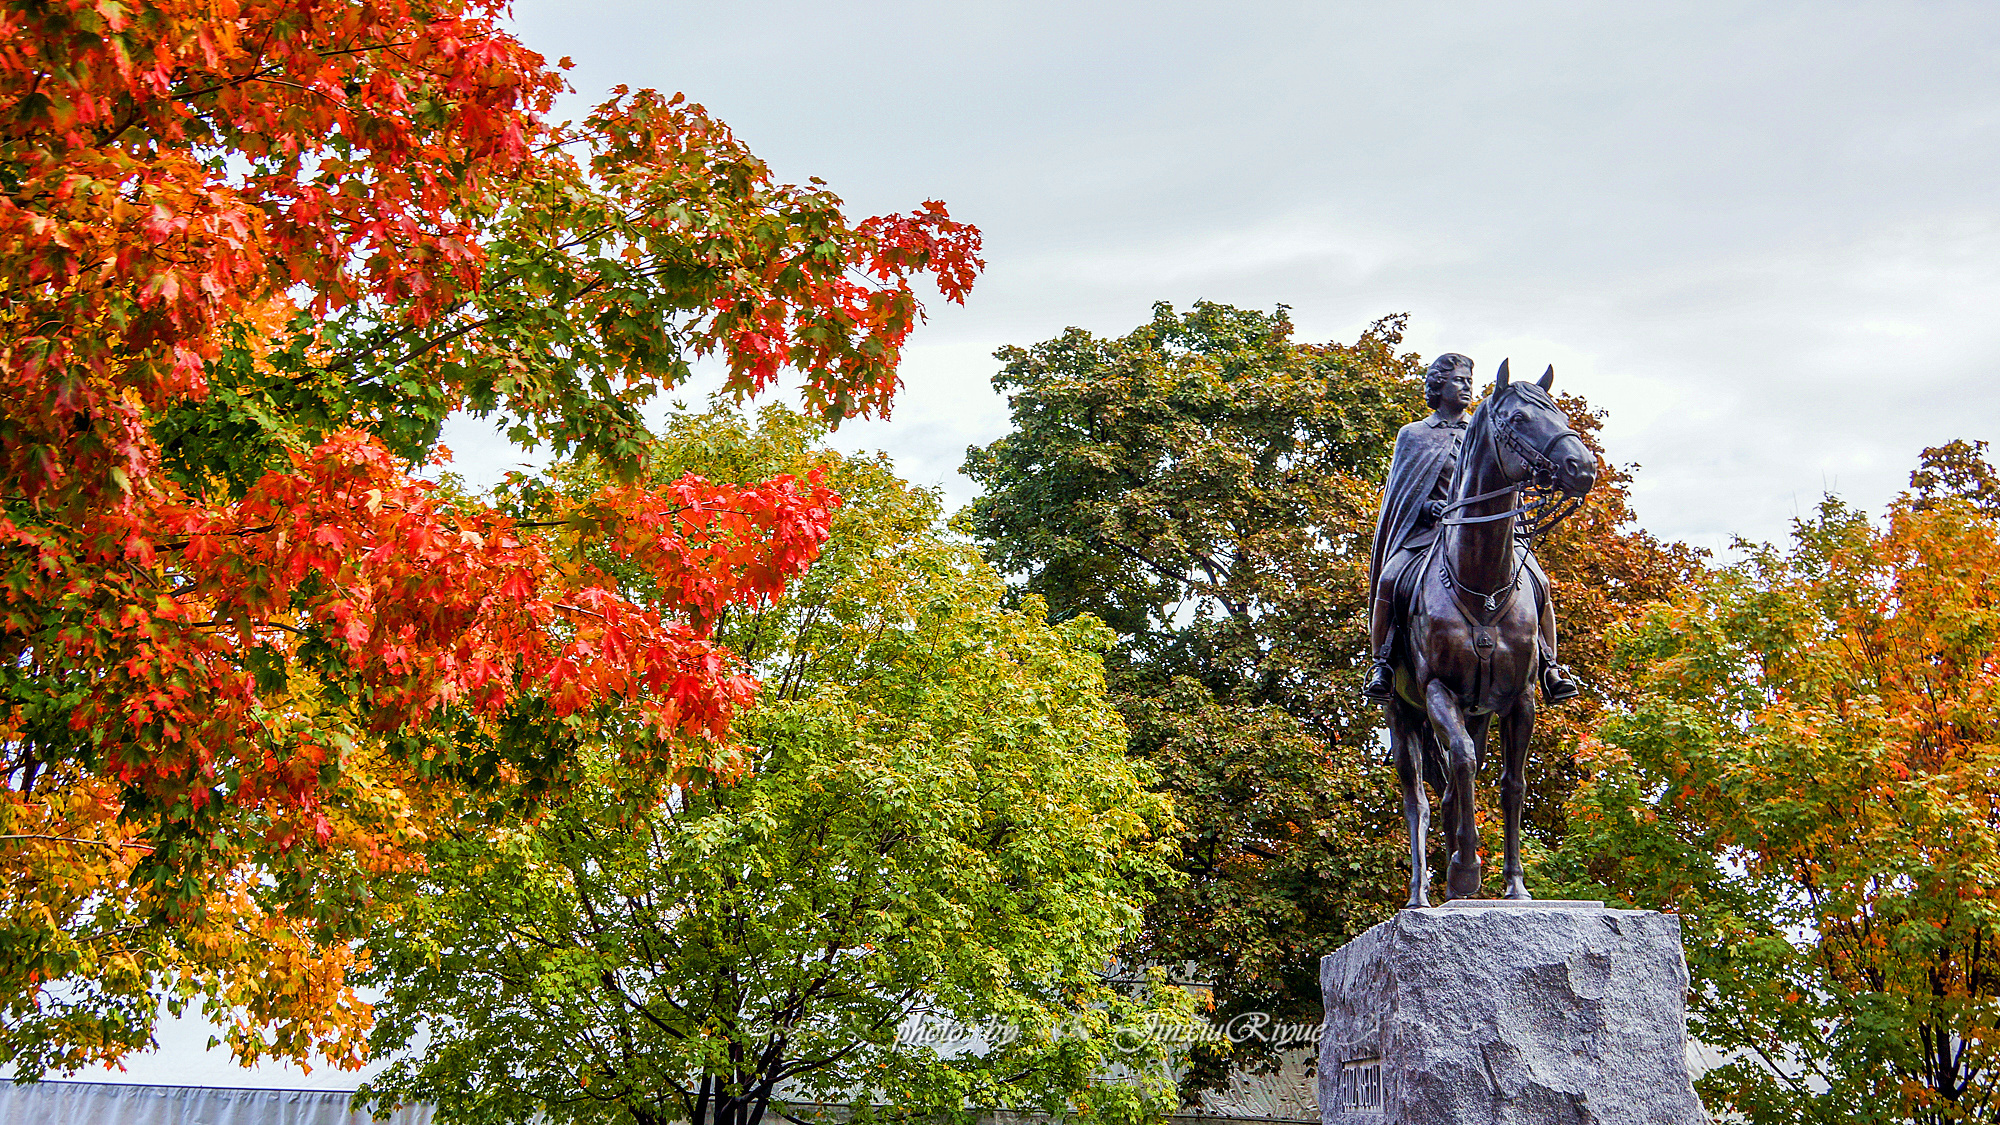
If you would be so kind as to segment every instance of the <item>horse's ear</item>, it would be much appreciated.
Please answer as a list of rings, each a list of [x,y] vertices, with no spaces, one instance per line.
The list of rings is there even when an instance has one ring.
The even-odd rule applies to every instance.
[[[1554,375],[1552,363],[1545,371],[1544,375],[1538,380],[1538,385],[1545,391],[1549,391],[1552,387]]]
[[[1497,372],[1495,387],[1496,391],[1506,387],[1509,382],[1509,362],[1504,358]]]

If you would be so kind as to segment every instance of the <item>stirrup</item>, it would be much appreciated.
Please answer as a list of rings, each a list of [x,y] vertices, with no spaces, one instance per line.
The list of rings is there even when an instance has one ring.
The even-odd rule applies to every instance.
[[[1363,696],[1370,699],[1386,701],[1394,697],[1393,672],[1391,664],[1387,661],[1377,660],[1371,670],[1361,689]]]
[[[1558,704],[1576,698],[1580,693],[1580,687],[1570,676],[1566,667],[1551,661],[1544,666],[1541,678],[1541,685],[1545,701],[1549,704]]]

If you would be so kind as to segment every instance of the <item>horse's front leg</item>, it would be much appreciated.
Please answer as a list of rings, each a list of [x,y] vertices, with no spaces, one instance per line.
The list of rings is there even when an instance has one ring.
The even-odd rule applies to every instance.
[[[1478,856],[1479,843],[1474,810],[1473,785],[1477,762],[1477,746],[1467,727],[1456,695],[1443,683],[1435,679],[1426,685],[1425,697],[1428,715],[1445,753],[1450,796],[1445,812],[1453,847],[1447,875],[1447,899],[1468,898],[1479,893],[1481,882],[1481,863]]]
[[[1504,825],[1504,898],[1526,901],[1532,898],[1525,885],[1524,870],[1520,855],[1520,830],[1526,789],[1525,766],[1534,723],[1535,707],[1532,685],[1521,693],[1515,706],[1502,717],[1503,771],[1501,782],[1501,802]]]
[[[1429,805],[1421,770],[1422,743],[1417,724],[1424,721],[1399,699],[1392,699],[1385,705],[1394,761],[1397,770],[1410,846],[1411,877],[1407,909],[1428,908],[1427,836],[1429,817]]]

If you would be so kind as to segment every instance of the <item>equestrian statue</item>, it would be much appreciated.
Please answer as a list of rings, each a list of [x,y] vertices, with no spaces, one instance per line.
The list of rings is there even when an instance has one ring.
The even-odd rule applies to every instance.
[[[1424,378],[1432,416],[1402,428],[1396,442],[1372,549],[1370,639],[1374,661],[1362,692],[1384,702],[1411,847],[1410,908],[1429,906],[1426,846],[1429,812],[1425,783],[1437,790],[1451,848],[1446,885],[1447,899],[1474,897],[1482,885],[1472,784],[1496,720],[1502,743],[1501,807],[1504,819],[1504,897],[1528,900],[1519,848],[1527,750],[1535,719],[1535,686],[1552,705],[1576,696],[1579,688],[1556,658],[1555,616],[1548,582],[1530,548],[1535,537],[1575,510],[1595,482],[1597,463],[1551,397],[1552,367],[1537,382],[1511,381],[1503,360],[1492,392],[1467,422],[1473,394],[1473,361],[1449,352],[1431,362]]]

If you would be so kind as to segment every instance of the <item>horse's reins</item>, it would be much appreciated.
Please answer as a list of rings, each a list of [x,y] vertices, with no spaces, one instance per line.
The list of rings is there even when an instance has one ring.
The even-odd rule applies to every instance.
[[[1438,521],[1440,527],[1488,523],[1518,516],[1523,518],[1523,533],[1532,541],[1577,510],[1584,498],[1562,496],[1555,488],[1555,464],[1547,452],[1566,437],[1581,437],[1567,425],[1550,437],[1541,449],[1533,449],[1513,428],[1511,414],[1493,425],[1497,438],[1517,455],[1530,470],[1526,480],[1451,502],[1444,508]],[[1478,516],[1447,517],[1453,512],[1512,492],[1528,493],[1528,500],[1500,513]]]

